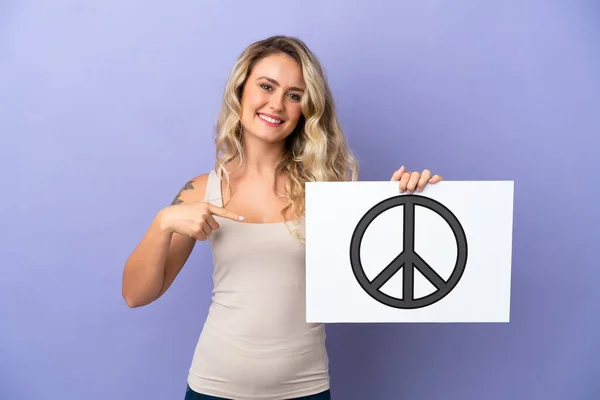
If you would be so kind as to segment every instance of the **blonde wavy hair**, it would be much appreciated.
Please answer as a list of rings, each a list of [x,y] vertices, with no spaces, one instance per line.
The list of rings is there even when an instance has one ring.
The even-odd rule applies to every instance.
[[[305,209],[305,182],[316,182],[353,181],[357,179],[358,167],[356,159],[350,150],[336,115],[333,97],[320,62],[303,41],[297,38],[277,35],[251,44],[242,52],[234,66],[225,87],[223,100],[216,126],[216,171],[222,176],[224,172],[229,186],[228,174],[225,165],[237,158],[243,164],[243,144],[241,118],[241,99],[244,86],[255,64],[265,57],[276,54],[284,54],[293,58],[301,67],[306,87],[305,94],[301,100],[302,115],[296,127],[286,140],[285,149],[276,166],[276,174],[285,173],[288,177],[285,187],[285,193],[279,194],[287,199],[287,203],[281,210],[283,217],[288,209],[294,219],[304,218]]]

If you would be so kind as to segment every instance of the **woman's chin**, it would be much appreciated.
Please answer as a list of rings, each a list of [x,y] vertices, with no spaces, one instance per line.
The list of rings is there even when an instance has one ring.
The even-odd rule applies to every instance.
[[[264,129],[253,131],[256,133],[253,133],[246,131],[246,136],[250,136],[247,139],[253,138],[261,142],[273,144],[278,143],[284,141],[289,134],[282,130],[276,130],[271,128],[266,130]]]

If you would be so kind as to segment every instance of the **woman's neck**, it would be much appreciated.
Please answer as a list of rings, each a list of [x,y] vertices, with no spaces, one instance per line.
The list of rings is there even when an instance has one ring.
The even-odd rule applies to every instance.
[[[283,154],[285,142],[275,143],[269,143],[249,138],[244,141],[243,150],[242,165],[239,164],[239,157],[231,161],[231,167],[227,167],[228,171],[238,176],[267,177],[273,177],[275,173],[277,164]]]

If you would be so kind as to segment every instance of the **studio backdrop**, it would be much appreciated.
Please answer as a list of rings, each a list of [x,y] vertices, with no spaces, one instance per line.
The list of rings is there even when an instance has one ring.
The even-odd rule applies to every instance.
[[[319,56],[325,68],[345,133],[360,162],[360,180],[385,181],[403,164],[414,170],[430,169],[450,181],[514,181],[514,207],[510,323],[343,323],[326,325],[333,393],[335,400],[495,400],[522,399],[599,400],[600,310],[598,246],[600,150],[600,8],[596,1],[348,1],[267,2],[263,1],[49,1],[5,0],[0,5],[0,173],[2,185],[0,201],[0,398],[7,400],[74,400],[183,399],[190,360],[210,304],[212,263],[207,242],[199,243],[174,284],[162,298],[146,307],[129,309],[120,294],[123,265],[158,211],[168,205],[185,182],[214,168],[214,128],[225,82],[239,53],[252,42],[276,34],[298,36]]]

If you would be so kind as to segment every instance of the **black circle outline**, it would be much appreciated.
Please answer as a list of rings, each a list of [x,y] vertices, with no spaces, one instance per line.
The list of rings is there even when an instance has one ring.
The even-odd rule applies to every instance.
[[[468,256],[468,246],[465,232],[457,217],[445,206],[439,202],[428,197],[412,194],[408,195],[399,195],[383,200],[375,205],[365,213],[356,226],[352,236],[350,247],[350,261],[355,278],[366,293],[379,302],[394,308],[405,309],[415,309],[432,305],[447,296],[455,287],[463,276]],[[374,219],[382,213],[394,207],[408,205],[414,207],[419,205],[429,209],[439,215],[450,225],[456,241],[457,249],[457,256],[453,271],[445,286],[424,297],[418,298],[408,302],[403,299],[390,296],[382,292],[378,288],[374,289],[364,271],[360,258],[360,249],[365,232]],[[406,225],[403,223],[403,230],[406,234]],[[414,248],[408,251],[415,255]],[[414,245],[414,225],[412,231]],[[402,254],[407,250],[403,249]]]

